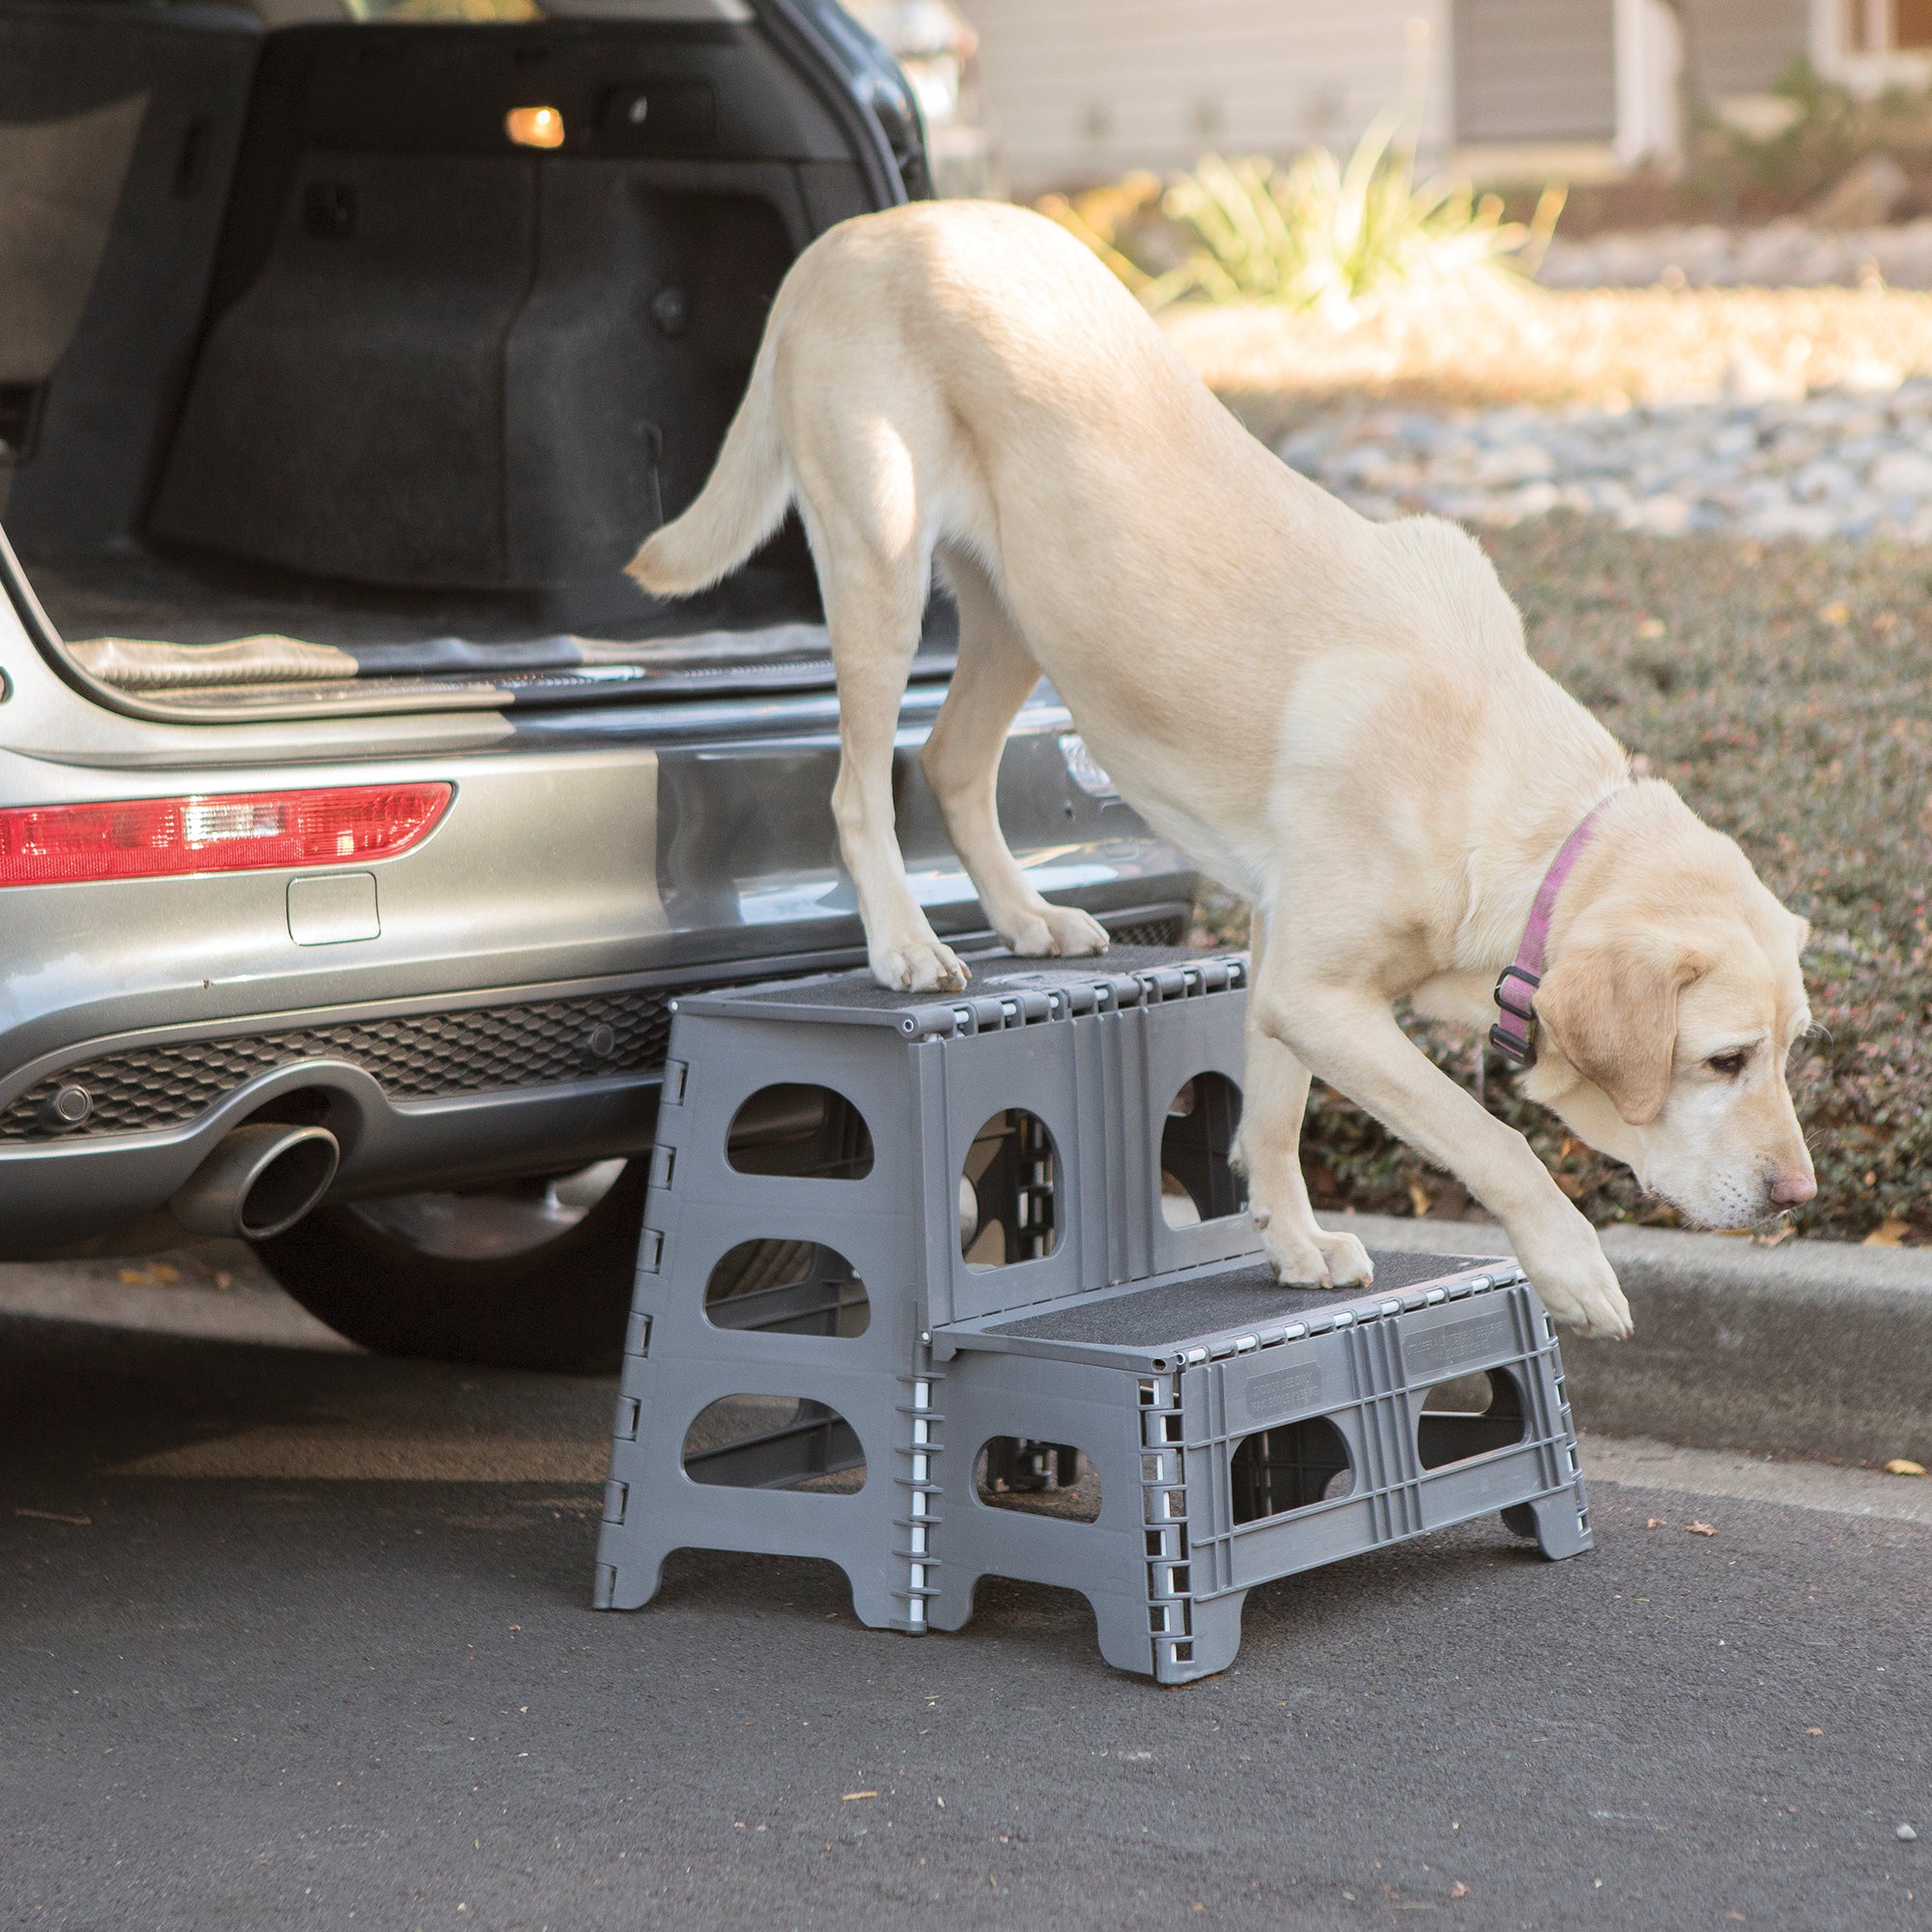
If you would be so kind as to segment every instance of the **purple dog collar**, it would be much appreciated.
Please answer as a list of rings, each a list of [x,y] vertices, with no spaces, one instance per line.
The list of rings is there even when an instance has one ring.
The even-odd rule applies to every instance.
[[[1571,833],[1545,874],[1514,962],[1505,968],[1496,982],[1493,998],[1503,1017],[1490,1029],[1489,1041],[1506,1058],[1520,1067],[1530,1065],[1534,1057],[1535,1015],[1533,995],[1541,983],[1550,921],[1559,891],[1593,834],[1606,807],[1627,787],[1620,787],[1599,803]],[[1515,1004],[1508,995],[1511,980],[1521,982],[1523,1004]]]

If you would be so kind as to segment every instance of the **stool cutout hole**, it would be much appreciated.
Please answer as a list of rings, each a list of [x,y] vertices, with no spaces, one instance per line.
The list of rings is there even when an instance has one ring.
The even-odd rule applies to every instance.
[[[1232,1458],[1233,1520],[1237,1525],[1293,1512],[1349,1495],[1354,1488],[1354,1473],[1345,1440],[1331,1420],[1319,1416],[1275,1426],[1243,1438]]]
[[[1423,1468],[1437,1468],[1522,1442],[1526,1432],[1525,1409],[1520,1386],[1512,1371],[1498,1367],[1459,1377],[1432,1387],[1423,1398],[1417,1422],[1418,1457]]]
[[[1073,1446],[1036,1439],[999,1436],[982,1443],[974,1462],[974,1486],[979,1501],[991,1507],[1083,1523],[1095,1522],[1102,1507],[1100,1480],[1090,1459]]]
[[[688,1429],[682,1454],[684,1471],[694,1482],[720,1487],[850,1493],[863,1489],[867,1473],[864,1453],[855,1431],[836,1409],[809,1398],[746,1394],[723,1397],[698,1413]]]
[[[812,1241],[767,1238],[742,1241],[726,1252],[713,1268],[705,1290],[704,1313],[714,1326],[729,1330],[848,1339],[864,1335],[869,1325],[870,1301],[851,1264],[834,1249]]]
[[[1027,1110],[1009,1109],[990,1117],[971,1143],[964,1165],[959,1199],[961,1253],[969,1269],[981,1270],[1047,1257],[1055,1250],[1059,1236],[1056,1199],[1060,1171],[1056,1149],[1044,1122]]]
[[[1247,1207],[1247,1184],[1230,1164],[1243,1103],[1239,1088],[1223,1074],[1204,1071],[1182,1084],[1170,1104],[1160,1139],[1161,1210],[1166,1226],[1177,1229],[1238,1214]]]
[[[874,1154],[871,1133],[859,1110],[843,1095],[824,1086],[783,1082],[754,1092],[738,1109],[727,1133],[726,1153],[731,1168],[746,1175],[860,1180],[871,1172]]]

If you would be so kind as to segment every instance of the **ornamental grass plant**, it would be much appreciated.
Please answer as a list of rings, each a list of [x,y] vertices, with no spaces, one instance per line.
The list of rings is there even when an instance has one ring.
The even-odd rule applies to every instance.
[[[1501,199],[1448,180],[1416,181],[1414,147],[1398,139],[1400,117],[1385,113],[1374,122],[1345,163],[1323,147],[1308,147],[1284,169],[1261,155],[1228,159],[1211,153],[1165,185],[1148,174],[1073,197],[1047,196],[1038,207],[1094,248],[1151,310],[1192,297],[1214,302],[1259,301],[1348,323],[1397,293],[1427,291],[1517,267],[1534,269],[1561,209],[1562,190],[1547,190],[1531,223],[1506,222]]]

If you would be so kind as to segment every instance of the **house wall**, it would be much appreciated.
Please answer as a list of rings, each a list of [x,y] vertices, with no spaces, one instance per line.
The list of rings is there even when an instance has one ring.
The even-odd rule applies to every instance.
[[[1630,159],[1652,151],[1654,129],[1619,126],[1617,0],[960,0],[980,35],[985,83],[1004,126],[1012,189],[1022,197],[1114,178],[1130,169],[1187,167],[1204,150],[1286,156],[1314,140],[1346,151],[1379,110],[1403,103],[1416,22],[1424,28],[1418,137],[1425,151],[1474,143],[1616,142]],[[1686,50],[1694,86],[1708,99],[1760,93],[1819,33],[1819,19],[1837,0],[1683,0]]]
[[[1379,110],[1402,104],[1412,19],[1427,24],[1419,134],[1424,147],[1445,147],[1451,137],[1447,0],[961,0],[980,36],[985,83],[1004,126],[1013,192],[1022,196],[1111,179],[1131,168],[1169,170],[1190,165],[1204,150],[1286,156],[1313,141],[1347,150]]]
[[[1453,0],[1455,137],[1460,143],[1610,140],[1617,127],[1615,16],[1614,0]]]
[[[1811,29],[1812,0],[1689,0],[1686,10],[1688,55],[1692,77],[1699,91],[1709,99],[1764,93],[1791,60],[1806,52]]]

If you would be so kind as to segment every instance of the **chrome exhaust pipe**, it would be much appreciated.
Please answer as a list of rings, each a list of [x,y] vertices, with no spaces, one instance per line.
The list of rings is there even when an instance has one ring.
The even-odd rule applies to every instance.
[[[305,1216],[321,1200],[334,1178],[341,1152],[334,1135],[323,1127],[262,1122],[243,1125],[227,1134],[169,1203],[171,1213],[183,1227],[196,1235],[262,1239],[282,1233]]]

